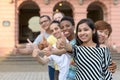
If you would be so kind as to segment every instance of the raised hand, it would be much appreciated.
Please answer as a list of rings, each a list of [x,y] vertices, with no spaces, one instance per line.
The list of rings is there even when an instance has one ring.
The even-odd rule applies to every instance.
[[[29,48],[30,49],[34,47],[33,43],[28,39],[27,38],[28,44],[26,44],[26,48]]]
[[[38,47],[41,51],[42,50],[47,47],[49,46],[49,44],[44,36],[43,37],[41,42],[39,42]]]
[[[66,39],[66,38],[62,32],[61,38],[57,40],[59,41],[56,42],[56,46],[58,49],[62,49],[66,47],[66,42],[67,44]]]
[[[52,53],[52,46],[49,45],[48,47],[43,49],[43,51],[46,56],[50,56]]]
[[[27,38],[28,43],[32,45],[34,44],[30,41],[31,40]]]
[[[115,73],[117,67],[116,62],[112,61],[112,64],[107,68],[113,73]]]

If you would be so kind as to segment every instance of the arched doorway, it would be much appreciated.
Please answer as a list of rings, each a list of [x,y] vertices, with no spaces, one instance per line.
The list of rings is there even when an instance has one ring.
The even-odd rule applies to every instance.
[[[87,18],[91,18],[95,23],[97,20],[104,20],[104,18],[105,14],[104,16],[105,11],[103,10],[106,10],[102,8],[104,8],[104,5],[101,3],[97,1],[98,2],[94,2],[89,5],[87,9],[88,14],[87,12]]]
[[[37,35],[41,32],[33,32],[28,26],[30,25],[28,23],[29,19],[30,19],[35,16],[39,16],[38,17],[40,16],[39,12],[40,10],[38,6],[35,2],[31,1],[26,1],[22,3],[19,8],[19,40],[18,38],[20,44],[21,43],[25,43],[28,41],[25,39],[29,38],[32,42],[36,37],[36,35]]]
[[[53,11],[54,12],[58,12],[59,11],[63,13],[67,16],[69,16],[73,17],[73,12],[72,5],[66,1],[62,1],[58,3],[54,6]]]

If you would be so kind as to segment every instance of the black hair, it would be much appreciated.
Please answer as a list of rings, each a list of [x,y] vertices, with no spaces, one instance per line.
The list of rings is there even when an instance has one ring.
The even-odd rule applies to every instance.
[[[53,20],[50,25],[55,24],[53,23],[57,23],[60,28],[60,22],[55,20]]]
[[[92,38],[93,42],[94,42],[99,46],[98,36],[97,32],[95,28],[96,28],[93,21],[91,19],[87,18],[88,19],[83,19],[78,22],[76,29],[76,35],[75,33],[76,41],[76,45],[78,45],[78,46],[82,44],[83,43],[78,37],[78,29],[80,24],[86,23],[92,30],[92,31],[95,30],[95,33],[93,33],[93,37]]]
[[[60,28],[60,22],[56,20],[53,20],[50,25],[54,23],[57,23]]]
[[[69,16],[65,16],[61,19],[60,23],[61,22],[65,20],[69,21],[74,27],[75,25],[75,23],[73,18]]]
[[[41,18],[45,17],[48,18],[48,20],[51,20],[51,18],[47,15],[43,15],[39,17]]]

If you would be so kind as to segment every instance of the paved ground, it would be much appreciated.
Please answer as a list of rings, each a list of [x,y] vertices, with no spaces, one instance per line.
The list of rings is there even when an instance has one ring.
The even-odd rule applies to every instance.
[[[49,80],[47,70],[47,65],[41,65],[38,63],[34,61],[18,61],[14,62],[1,62],[0,65],[0,80]]]
[[[0,72],[0,80],[49,80],[48,77],[47,72]]]
[[[120,80],[120,60],[113,60],[116,61],[117,65],[117,69],[115,73],[113,75],[113,80]]]
[[[0,80],[49,80],[47,70],[47,65],[41,65],[35,61],[17,61],[13,62],[9,61],[5,62],[0,61]],[[113,75],[113,80],[120,80],[120,59],[118,59],[113,61],[116,61],[117,65],[117,69],[115,73]]]

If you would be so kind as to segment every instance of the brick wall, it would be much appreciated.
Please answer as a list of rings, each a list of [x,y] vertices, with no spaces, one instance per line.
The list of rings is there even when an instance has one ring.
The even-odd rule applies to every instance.
[[[18,42],[18,21],[19,9],[20,5],[25,1],[23,0],[17,0],[16,6],[15,3],[16,2],[10,3],[10,0],[1,0],[0,3],[0,53],[2,54],[9,53],[17,42]],[[119,48],[120,46],[120,42],[119,44],[120,38],[119,39],[120,32],[119,34],[120,30],[119,28],[120,22],[120,1],[118,0],[118,4],[116,5],[113,4],[113,0],[99,0],[99,2],[103,4],[103,9],[104,7],[106,11],[105,11],[104,15],[106,15],[105,18],[105,20],[111,24],[113,29],[112,35],[110,37],[109,41],[111,44],[115,43]],[[86,18],[87,11],[88,5],[97,0],[84,0],[82,5],[80,5],[79,0],[66,0],[70,5],[73,10],[73,16],[75,20],[76,24],[80,19],[85,18]],[[44,0],[31,0],[34,2],[40,7],[40,13],[41,15],[46,14],[50,16],[52,16],[54,6],[59,2],[62,0],[50,0],[49,4],[46,5],[44,2]],[[5,26],[2,25],[3,21],[10,21],[10,26],[5,27]],[[15,10],[16,7],[16,12]]]

